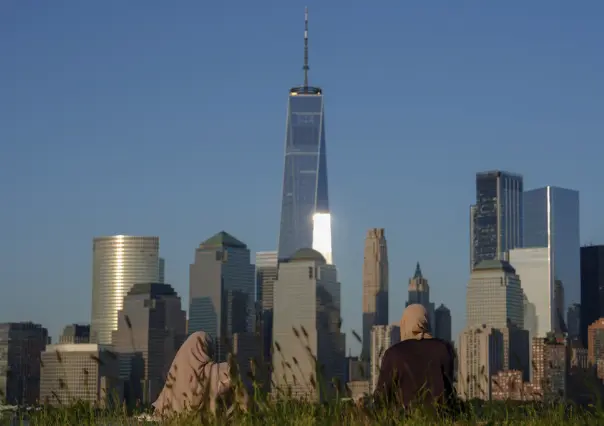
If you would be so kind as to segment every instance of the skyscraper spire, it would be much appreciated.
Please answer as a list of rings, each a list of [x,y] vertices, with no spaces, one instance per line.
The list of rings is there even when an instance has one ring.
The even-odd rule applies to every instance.
[[[414,276],[414,278],[423,278],[421,268],[419,262],[417,262],[415,271]]]
[[[308,88],[308,72],[309,68],[308,61],[308,6],[305,9],[305,20],[304,43],[304,64],[303,68],[304,72],[304,89]]]

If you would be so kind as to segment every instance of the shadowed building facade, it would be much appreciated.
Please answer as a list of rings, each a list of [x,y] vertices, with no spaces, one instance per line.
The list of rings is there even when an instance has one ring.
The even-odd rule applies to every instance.
[[[0,323],[0,397],[9,405],[32,405],[38,402],[40,390],[40,366],[41,354],[45,349],[49,339],[47,329],[38,324],[26,322],[18,323]]]
[[[593,245],[581,247],[580,252],[581,288],[580,333],[581,337],[581,341],[584,347],[588,347],[588,328],[592,323],[600,318],[604,318],[604,245]]]
[[[434,333],[437,338],[444,340],[448,342],[452,342],[452,322],[451,313],[449,309],[442,303],[435,311],[435,318]]]
[[[250,251],[245,244],[226,232],[222,231],[200,244],[196,250],[194,263],[190,265],[190,275],[189,296],[190,304],[189,313],[188,334],[198,331],[206,331],[216,342],[216,357],[221,361],[225,360],[229,350],[229,342],[234,333],[247,333],[253,331],[255,320],[254,306],[255,292],[255,267],[250,261]]]
[[[388,253],[384,228],[374,228],[368,230],[365,241],[363,271],[363,330],[362,357],[365,361],[369,361],[371,350],[371,331],[374,326],[379,325],[388,325],[389,319],[389,301],[388,294],[389,276]]]
[[[278,280],[275,284],[273,338],[275,349],[273,356],[273,393],[291,390],[293,398],[325,399],[334,395],[332,384],[334,380],[343,387],[346,374],[345,351],[345,336],[340,329],[340,284],[337,279],[336,266],[327,264],[321,253],[311,249],[300,249],[292,258],[280,263]],[[312,386],[312,380],[323,385]]]
[[[408,299],[406,306],[413,304],[420,304],[426,309],[433,332],[434,332],[435,322],[435,312],[434,303],[430,303],[430,288],[427,279],[423,276],[419,262],[418,261],[413,277],[409,280],[408,293]]]
[[[119,378],[124,381],[124,398],[129,404],[138,401],[149,404],[156,399],[164,385],[168,371],[176,353],[186,338],[186,315],[181,305],[181,299],[170,285],[159,283],[139,283],[132,287],[124,300],[123,309],[118,312],[118,329],[113,334],[114,347],[119,359]]]
[[[134,284],[144,282],[160,282],[160,276],[164,267],[160,265],[159,250],[159,237],[117,235],[112,236],[93,238],[93,272],[91,330],[91,342],[106,345],[111,344],[112,332],[117,329],[117,313],[123,306],[123,299]]]
[[[64,327],[63,333],[59,336],[59,344],[66,344],[70,343],[77,344],[90,343],[90,325],[71,324]]]
[[[278,259],[288,259],[301,248],[312,248],[321,252],[326,259],[327,263],[331,263],[331,222],[328,195],[327,164],[323,92],[321,88],[308,85],[308,13],[306,12],[304,40],[304,85],[290,89],[288,101],[285,143],[285,153],[280,226],[278,248]]]
[[[273,308],[274,304],[274,286],[278,276],[278,263],[277,252],[273,251],[269,252],[256,252],[256,332],[260,334],[262,342],[262,346],[261,357],[266,366],[270,365],[270,359],[272,340]]]

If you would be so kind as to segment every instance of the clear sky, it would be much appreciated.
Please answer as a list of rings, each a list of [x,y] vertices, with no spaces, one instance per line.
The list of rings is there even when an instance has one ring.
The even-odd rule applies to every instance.
[[[344,328],[360,330],[363,241],[368,227],[385,227],[389,246],[391,320],[398,321],[406,301],[408,281],[418,260],[431,286],[432,300],[452,308],[455,335],[464,326],[469,247],[469,206],[473,201],[475,172],[498,168],[524,174],[526,189],[553,184],[581,190],[581,242],[603,243],[604,75],[604,1],[381,1],[127,1],[51,1],[3,0],[0,11],[0,321],[34,320],[46,325],[55,337],[65,323],[90,321],[92,237],[110,234],[159,235],[168,278],[188,306],[188,266],[199,243],[222,229],[231,233],[256,251],[276,249],[280,210],[287,89],[302,82],[304,5],[310,10],[310,83],[325,88],[329,187],[334,231],[334,255],[342,283]]]

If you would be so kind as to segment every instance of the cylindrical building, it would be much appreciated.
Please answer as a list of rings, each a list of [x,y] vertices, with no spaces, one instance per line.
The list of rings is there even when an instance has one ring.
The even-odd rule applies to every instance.
[[[93,240],[93,277],[91,330],[90,334],[91,342],[108,345],[112,343],[112,331],[117,329],[118,320],[117,313],[123,306],[123,299],[134,284],[139,283],[160,283],[159,237],[151,237],[116,235],[117,236],[98,237]]]

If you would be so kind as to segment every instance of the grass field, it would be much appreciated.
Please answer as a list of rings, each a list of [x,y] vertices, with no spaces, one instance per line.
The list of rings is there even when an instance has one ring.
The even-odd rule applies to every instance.
[[[546,406],[537,404],[520,405],[513,403],[495,402],[469,406],[454,418],[449,416],[429,415],[419,412],[404,413],[395,407],[376,408],[369,406],[358,406],[350,402],[337,402],[322,405],[288,401],[268,403],[263,401],[253,405],[252,411],[247,413],[236,412],[227,417],[225,413],[219,413],[215,416],[198,411],[188,416],[166,421],[160,424],[185,425],[310,425],[450,425],[498,425],[507,424],[530,425],[604,425],[604,410],[593,407],[582,408],[559,405]],[[51,408],[28,414],[14,414],[11,419],[5,415],[0,421],[0,425],[113,425],[158,424],[154,422],[137,420],[133,415],[128,415],[119,411],[108,411],[96,410],[86,404],[77,404],[69,407]]]

